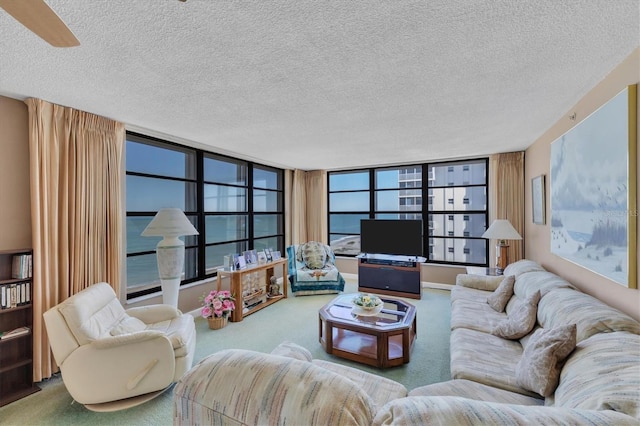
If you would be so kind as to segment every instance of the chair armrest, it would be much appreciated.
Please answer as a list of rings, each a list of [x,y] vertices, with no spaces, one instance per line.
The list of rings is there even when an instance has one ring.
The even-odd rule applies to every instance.
[[[469,274],[458,274],[456,278],[456,285],[464,287],[472,288],[480,290],[489,291],[494,291],[499,285],[505,277],[503,276],[489,276]]]
[[[172,383],[175,372],[175,353],[168,338],[160,333],[145,331],[137,333],[125,334],[97,340],[89,344],[81,346],[70,354],[60,366],[65,385],[73,399],[83,404],[97,404],[135,396],[165,388]]]
[[[408,424],[452,425],[521,424],[596,424],[637,425],[637,420],[631,416],[610,410],[587,410],[545,406],[532,406],[487,402],[458,397],[442,396],[416,396],[393,400],[378,410],[372,424],[377,425]]]
[[[120,346],[130,345],[143,342],[147,340],[154,339],[160,337],[169,340],[163,332],[156,330],[146,330],[142,331],[106,337],[92,342],[89,344],[97,349],[101,349],[114,348]]]
[[[181,311],[170,305],[160,304],[137,307],[127,309],[126,313],[131,316],[139,319],[147,324],[151,324],[172,319],[182,315]]]

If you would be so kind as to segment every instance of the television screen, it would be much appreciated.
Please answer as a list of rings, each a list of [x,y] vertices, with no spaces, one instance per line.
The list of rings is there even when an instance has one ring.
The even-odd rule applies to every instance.
[[[381,254],[415,256],[423,256],[422,229],[422,220],[401,220],[365,219],[361,221],[361,252],[368,254]]]

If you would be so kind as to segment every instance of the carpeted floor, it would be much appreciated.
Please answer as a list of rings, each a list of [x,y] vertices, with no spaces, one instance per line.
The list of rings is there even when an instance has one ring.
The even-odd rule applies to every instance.
[[[292,341],[309,349],[315,358],[329,360],[384,376],[402,383],[410,390],[416,387],[450,379],[449,360],[450,310],[449,291],[443,290],[423,289],[421,300],[405,299],[417,307],[417,338],[413,347],[410,364],[383,370],[352,362],[326,354],[318,341],[318,309],[336,296],[326,295],[290,297],[245,318],[242,322],[232,323],[220,330],[210,330],[205,320],[199,316],[196,320],[197,342],[194,364],[219,349],[238,348],[269,352],[283,340]],[[172,425],[172,388],[151,401],[140,406],[114,413],[95,413],[74,402],[65,389],[61,379],[56,377],[40,383],[43,390],[0,409],[0,425]],[[357,292],[357,285],[349,278],[344,292]]]

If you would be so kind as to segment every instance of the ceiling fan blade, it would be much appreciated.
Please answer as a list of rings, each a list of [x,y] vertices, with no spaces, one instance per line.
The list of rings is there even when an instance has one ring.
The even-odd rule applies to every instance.
[[[47,4],[44,0],[0,0],[0,7],[12,16],[30,30],[53,46],[58,47],[69,47],[78,46],[80,42],[62,20],[58,16]]]

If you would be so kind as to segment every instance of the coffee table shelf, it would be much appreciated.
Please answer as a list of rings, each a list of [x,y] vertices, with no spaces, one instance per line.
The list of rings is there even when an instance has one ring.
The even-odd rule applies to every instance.
[[[340,357],[365,364],[383,368],[401,365],[410,361],[410,354],[416,335],[416,311],[414,306],[402,300],[384,296],[380,296],[384,303],[384,307],[379,314],[372,316],[361,316],[353,314],[351,301],[356,294],[349,294],[339,296],[319,310],[319,341],[327,353]]]

